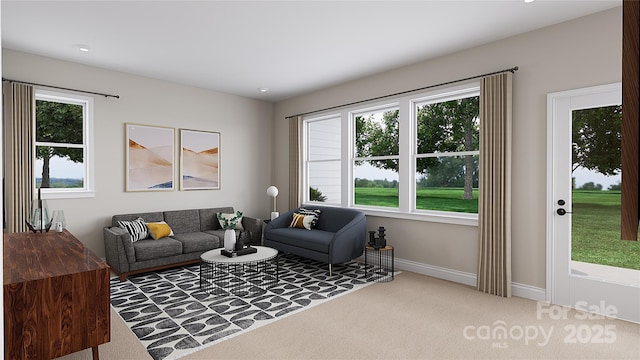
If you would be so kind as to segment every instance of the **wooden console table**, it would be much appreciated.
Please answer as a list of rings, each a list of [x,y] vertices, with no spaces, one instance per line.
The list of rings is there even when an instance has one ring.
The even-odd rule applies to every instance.
[[[94,254],[66,230],[62,232],[35,233],[5,233],[3,242],[4,278],[4,316],[5,348],[4,355],[6,359],[51,359],[92,347],[94,360],[99,358],[98,345],[110,342],[110,288],[109,284],[110,270],[108,265]]]

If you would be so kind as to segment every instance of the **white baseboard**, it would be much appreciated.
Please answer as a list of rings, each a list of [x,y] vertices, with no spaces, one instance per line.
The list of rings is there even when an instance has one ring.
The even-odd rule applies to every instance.
[[[396,258],[395,263],[397,270],[405,270],[433,277],[466,285],[475,287],[477,283],[477,278],[476,274],[425,264],[403,259]],[[512,285],[512,295],[537,301],[545,301],[546,297],[546,289],[513,282]]]

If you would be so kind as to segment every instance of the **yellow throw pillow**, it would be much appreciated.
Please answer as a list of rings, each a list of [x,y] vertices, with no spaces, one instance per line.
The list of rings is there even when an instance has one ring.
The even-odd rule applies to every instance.
[[[153,239],[156,240],[169,236],[173,236],[173,231],[167,223],[163,221],[159,222],[154,222],[146,224]]]
[[[305,215],[297,213],[293,213],[293,219],[289,226],[289,227],[294,228],[303,228],[309,230],[311,230],[313,221],[315,220],[314,216],[309,215]]]

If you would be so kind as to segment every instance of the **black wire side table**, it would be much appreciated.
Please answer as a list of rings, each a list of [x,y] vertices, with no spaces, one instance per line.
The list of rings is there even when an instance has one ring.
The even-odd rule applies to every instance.
[[[394,247],[388,245],[379,249],[369,246],[365,246],[365,274],[367,281],[384,282],[388,282],[394,279]]]

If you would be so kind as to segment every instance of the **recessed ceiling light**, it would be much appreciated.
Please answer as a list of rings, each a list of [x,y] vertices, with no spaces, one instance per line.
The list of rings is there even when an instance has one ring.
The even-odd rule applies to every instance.
[[[77,44],[77,49],[78,47],[79,51],[84,52],[89,52],[89,47],[87,45],[79,44],[78,46]]]
[[[525,3],[531,3],[535,1],[536,0],[524,0]]]
[[[259,91],[264,93],[269,91],[269,89],[267,88],[261,87],[257,89],[259,90]]]

